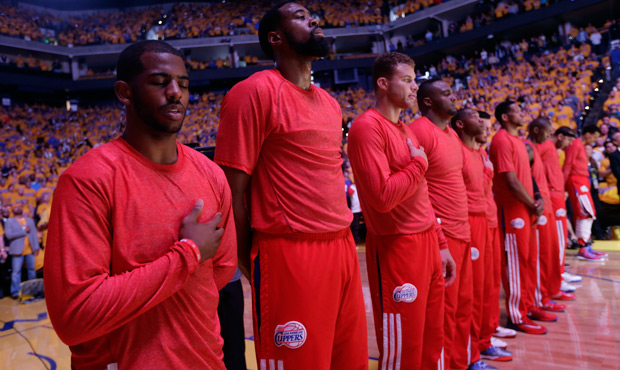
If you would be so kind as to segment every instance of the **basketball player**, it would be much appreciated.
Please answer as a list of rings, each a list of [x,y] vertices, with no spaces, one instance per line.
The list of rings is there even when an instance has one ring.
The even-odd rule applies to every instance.
[[[607,257],[606,253],[596,251],[591,248],[591,243],[590,239],[592,230],[592,225],[596,217],[596,213],[591,193],[591,189],[588,166],[588,159],[583,142],[580,138],[576,138],[565,148],[565,160],[563,166],[563,171],[565,183],[565,188],[568,193],[573,211],[573,221],[575,225],[574,229],[577,237],[577,241],[581,246],[577,256],[580,259],[588,261],[598,262],[603,261]]]
[[[467,368],[469,361],[469,352],[473,289],[471,271],[471,255],[468,245],[470,237],[466,191],[462,173],[463,165],[461,143],[455,131],[448,126],[450,120],[457,112],[456,99],[449,84],[439,79],[430,79],[421,84],[417,95],[418,106],[423,116],[412,123],[411,127],[421,146],[425,148],[429,163],[425,176],[428,182],[430,200],[447,239],[448,247],[457,267],[457,275],[454,283],[445,289],[444,340],[445,354],[445,363],[451,368]]]
[[[443,320],[444,285],[454,280],[455,266],[429,200],[427,184],[424,174],[428,165],[426,155],[407,125],[398,119],[403,109],[414,108],[418,86],[415,81],[414,61],[406,55],[393,52],[378,57],[373,66],[373,81],[375,92],[375,105],[355,120],[349,133],[349,158],[357,184],[368,230],[366,249],[369,283],[372,297],[376,336],[380,354],[379,361],[381,369],[443,369]]]
[[[484,128],[478,112],[469,108],[459,109],[451,121],[451,125],[457,133],[462,143],[463,165],[463,178],[465,183],[468,205],[468,215],[471,233],[470,248],[471,254],[473,292],[473,302],[484,302],[484,295],[491,290],[493,281],[490,277],[493,265],[488,263],[487,253],[493,254],[493,250],[487,250],[488,244],[487,240],[489,228],[486,214],[487,204],[485,193],[485,185],[491,182],[493,175],[492,165],[486,165],[485,158],[481,154],[475,138],[483,133]],[[510,361],[513,357],[512,353],[490,345],[480,348],[484,304],[475,304],[472,309],[471,344],[469,364],[471,369],[492,368],[480,360],[482,354],[486,354],[486,358],[497,361]]]
[[[45,283],[47,306],[54,329],[72,351],[72,369],[120,369],[157,368],[184,369],[224,369],[222,346],[217,312],[218,292],[231,278],[236,266],[235,233],[230,192],[223,171],[203,155],[176,142],[176,135],[182,126],[189,100],[188,75],[181,52],[160,41],[142,41],[129,46],[120,55],[117,67],[116,96],[126,108],[126,128],[121,138],[91,150],[79,159],[61,175],[54,196],[45,259]]]
[[[543,164],[551,198],[551,205],[555,219],[555,231],[557,235],[558,243],[558,251],[552,254],[558,263],[561,279],[565,276],[564,267],[564,261],[566,242],[568,240],[567,217],[565,197],[564,179],[558,156],[557,149],[561,150],[571,143],[575,136],[573,130],[567,127],[562,127],[547,139],[539,143],[535,138],[535,145],[541,158]],[[541,117],[532,122],[530,132],[537,136],[546,131],[550,133],[552,130],[552,124],[546,119]],[[552,299],[559,300],[573,300],[576,298],[575,294],[567,293],[552,286],[549,289],[549,293]],[[570,274],[566,277],[573,279],[573,282],[580,281],[581,277],[574,276]],[[564,282],[560,280],[560,289]],[[557,284],[557,281],[550,284]]]
[[[520,331],[531,334],[545,334],[547,329],[529,319],[527,315],[534,306],[535,268],[529,265],[531,249],[530,244],[530,235],[532,227],[543,212],[544,204],[542,199],[534,200],[534,191],[528,155],[525,145],[518,136],[518,128],[523,125],[523,114],[520,106],[515,102],[508,100],[496,106],[495,117],[502,127],[492,140],[490,148],[490,155],[495,171],[493,182],[493,188],[500,218],[499,223],[502,227],[501,231],[503,243],[502,274],[508,314],[508,327]]]
[[[343,190],[344,178],[341,168],[342,113],[338,104],[327,92],[311,84],[312,61],[327,55],[329,48],[318,22],[304,6],[288,2],[275,6],[264,15],[259,25],[259,39],[263,51],[276,62],[276,68],[256,73],[233,87],[223,100],[215,156],[215,161],[223,167],[231,187],[234,211],[238,234],[239,267],[252,282],[255,344],[260,369],[367,369],[368,363],[366,320],[356,248],[349,228],[352,218]]]

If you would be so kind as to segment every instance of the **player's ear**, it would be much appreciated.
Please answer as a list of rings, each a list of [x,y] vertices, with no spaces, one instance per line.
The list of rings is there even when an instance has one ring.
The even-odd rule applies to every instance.
[[[388,80],[386,77],[379,77],[377,80],[377,85],[380,89],[385,90],[387,90],[389,81]]]
[[[118,100],[126,106],[130,105],[132,101],[132,94],[131,87],[127,82],[123,81],[116,81],[114,85],[114,90]]]

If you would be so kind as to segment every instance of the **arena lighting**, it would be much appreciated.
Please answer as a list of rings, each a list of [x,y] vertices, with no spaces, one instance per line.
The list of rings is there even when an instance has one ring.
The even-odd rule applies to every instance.
[[[597,92],[600,90],[597,88],[595,88],[594,91]]]
[[[587,106],[586,105],[585,110],[589,110],[590,108],[591,107]]]
[[[159,19],[158,24],[160,24],[161,26],[162,22],[161,19],[160,21]]]
[[[167,14],[165,14],[164,13],[163,18],[167,18]]]
[[[603,83],[604,81],[605,80],[601,79],[600,78],[599,83]]]

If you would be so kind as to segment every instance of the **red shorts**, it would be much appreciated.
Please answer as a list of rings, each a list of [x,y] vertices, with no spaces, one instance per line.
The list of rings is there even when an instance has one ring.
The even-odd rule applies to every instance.
[[[558,255],[560,266],[560,270],[562,274],[564,271],[564,261],[566,245],[568,238],[567,220],[567,216],[566,205],[564,197],[560,196],[552,196],[552,204],[556,222],[556,227],[558,238]]]
[[[581,219],[585,219],[596,218],[596,214],[593,199],[592,199],[590,182],[589,178],[581,176],[570,176],[567,182],[567,189],[573,210],[573,218],[574,222]]]
[[[257,361],[260,369],[368,369],[367,330],[365,307],[362,294],[359,265],[355,244],[350,231],[346,229],[339,232],[318,234],[300,234],[274,235],[255,233],[252,248],[252,275],[254,330]]]
[[[506,302],[508,318],[513,324],[521,324],[523,319],[534,306],[534,296],[536,277],[536,271],[535,266],[531,266],[532,243],[530,237],[534,220],[526,207],[521,202],[508,205],[498,205],[499,221],[500,222],[503,247],[502,260],[502,280],[506,297]]]
[[[406,235],[379,236],[367,234],[367,261],[369,282],[372,300],[377,344],[380,352],[379,369],[421,369],[442,368],[438,365],[442,360],[443,338],[444,278],[436,231],[432,228],[422,233]]]

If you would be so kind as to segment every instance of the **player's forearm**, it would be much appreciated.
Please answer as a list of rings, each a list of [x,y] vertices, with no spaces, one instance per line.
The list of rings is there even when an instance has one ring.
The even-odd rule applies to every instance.
[[[534,209],[535,207],[534,200],[528,193],[524,186],[519,181],[515,179],[514,181],[508,181],[508,187],[511,192],[515,198],[519,201],[523,203],[530,209]]]
[[[53,324],[60,338],[68,345],[76,345],[107,334],[131,321],[140,315],[156,306],[182,288],[192,273],[196,271],[198,264],[194,251],[188,246],[176,243],[168,253],[153,261],[133,270],[120,274],[111,276],[101,267],[81,268],[80,272],[70,269],[46,277],[46,290],[48,290],[48,310]],[[90,270],[101,272],[92,275]]]
[[[250,280],[251,266],[251,258],[250,254],[252,237],[248,211],[243,201],[241,200],[236,201],[233,198],[233,205],[235,226],[236,232],[238,265],[243,274]]]
[[[382,213],[390,212],[394,208],[413,195],[417,190],[420,184],[424,180],[425,167],[422,159],[412,159],[408,165],[401,170],[389,176],[379,183],[370,185],[371,190],[369,196],[369,202],[373,208]],[[380,178],[378,174],[372,178]]]

